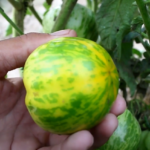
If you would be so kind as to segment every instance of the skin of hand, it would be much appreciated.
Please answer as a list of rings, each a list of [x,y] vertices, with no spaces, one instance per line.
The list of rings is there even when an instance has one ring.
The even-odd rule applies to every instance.
[[[123,98],[119,94],[111,109],[109,114],[107,114],[103,120],[95,127],[89,131],[85,130],[77,132],[71,135],[58,135],[47,132],[42,129],[35,124],[29,114],[26,108],[25,103],[25,97],[26,93],[23,82],[21,78],[14,78],[4,79],[7,72],[13,69],[24,66],[24,64],[27,58],[31,53],[34,50],[39,46],[55,38],[62,37],[71,37],[76,36],[75,31],[71,30],[62,30],[51,34],[35,33],[31,33],[23,35],[18,37],[0,41],[0,150],[93,150],[98,147],[99,147],[107,141],[117,127],[118,123],[117,116],[123,113],[126,108],[126,104]]]

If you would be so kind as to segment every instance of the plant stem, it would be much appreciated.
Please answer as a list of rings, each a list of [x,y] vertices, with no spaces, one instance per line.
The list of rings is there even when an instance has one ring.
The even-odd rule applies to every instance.
[[[10,19],[1,7],[0,8],[0,12],[2,15],[11,25],[20,35],[23,35],[23,33],[21,29]]]
[[[67,1],[69,0],[64,0],[61,11],[60,10],[59,16],[58,16],[52,29],[52,33],[53,32],[64,29],[65,26],[72,11],[77,1],[78,0],[71,0]]]
[[[27,6],[27,4],[26,0],[18,0],[18,3],[19,1],[22,5],[22,8],[18,10],[19,9],[14,8],[14,12],[13,17],[15,18],[13,18],[16,25],[23,31],[24,31],[24,18],[26,14]],[[18,36],[18,34],[14,29],[13,32],[14,37]]]
[[[92,10],[92,4],[91,0],[86,0],[87,6],[88,8]]]
[[[143,19],[144,24],[149,38],[149,42],[150,40],[150,17],[147,10],[145,3],[143,0],[136,0],[136,2],[137,4]]]
[[[97,0],[86,0],[87,6],[87,7],[93,11],[95,13],[96,13],[99,3],[99,1]]]
[[[98,4],[97,0],[93,0],[93,7],[92,5],[93,8],[92,9],[94,13],[96,13],[98,5]]]
[[[37,12],[33,6],[29,6],[29,8],[35,17],[36,17],[40,24],[42,24],[42,20]]]
[[[14,9],[13,15],[13,19],[16,25],[23,31],[24,31],[24,22],[23,24],[24,16],[24,11],[20,10],[18,10]],[[17,32],[14,30],[13,33],[14,37],[19,36]]]
[[[22,9],[23,6],[22,3],[21,3],[18,1],[13,0],[9,0],[9,1],[13,6],[14,8],[18,10]]]
[[[51,5],[53,1],[54,0],[47,0],[45,1],[49,4],[47,5]]]

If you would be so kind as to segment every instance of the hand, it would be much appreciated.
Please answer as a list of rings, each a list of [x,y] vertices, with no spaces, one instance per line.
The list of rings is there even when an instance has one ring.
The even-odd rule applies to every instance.
[[[58,37],[76,36],[75,32],[71,30],[64,30],[58,32],[54,34],[46,34],[32,33],[28,34],[18,37],[2,41],[0,41],[0,150],[87,150],[91,150],[104,144],[109,138],[117,127],[117,116],[122,113],[123,113],[126,107],[124,100],[119,94],[109,114],[105,117],[101,123],[89,131],[85,130],[77,132],[69,136],[67,135],[58,135],[47,132],[43,130],[34,123],[29,114],[25,106],[25,102],[24,101],[26,92],[21,78],[17,78],[7,79],[4,78],[7,72],[13,69],[23,66],[27,58],[34,49],[38,47],[38,46]]]

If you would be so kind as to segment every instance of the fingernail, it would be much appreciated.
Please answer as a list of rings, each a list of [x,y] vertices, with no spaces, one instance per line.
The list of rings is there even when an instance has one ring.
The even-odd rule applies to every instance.
[[[70,31],[68,28],[67,30],[63,30],[57,31],[53,33],[50,33],[50,35],[55,36],[65,35],[69,33]]]

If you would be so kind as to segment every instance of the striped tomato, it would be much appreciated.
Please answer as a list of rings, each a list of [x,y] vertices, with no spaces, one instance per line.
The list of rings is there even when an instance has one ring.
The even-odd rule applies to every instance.
[[[143,132],[142,130],[140,141],[139,146],[137,150],[150,150],[150,131],[148,130],[144,130]]]
[[[104,48],[92,41],[85,39],[77,37],[66,37],[64,38],[58,38],[51,41],[37,48],[28,58],[25,65],[23,78],[25,86],[27,92],[25,101],[27,108],[33,119],[39,126],[46,130],[54,133],[63,134],[68,134],[84,129],[89,129],[97,124],[109,111],[117,95],[119,83],[119,79],[117,71],[113,61],[110,56]]]
[[[137,150],[137,149],[139,145],[141,133],[141,129],[139,124],[135,117],[132,114],[129,110],[125,110],[125,112],[119,116],[118,117],[118,126],[114,133],[113,134],[108,141],[108,142],[98,149],[96,150]],[[145,149],[139,149],[142,150],[147,150]]]

